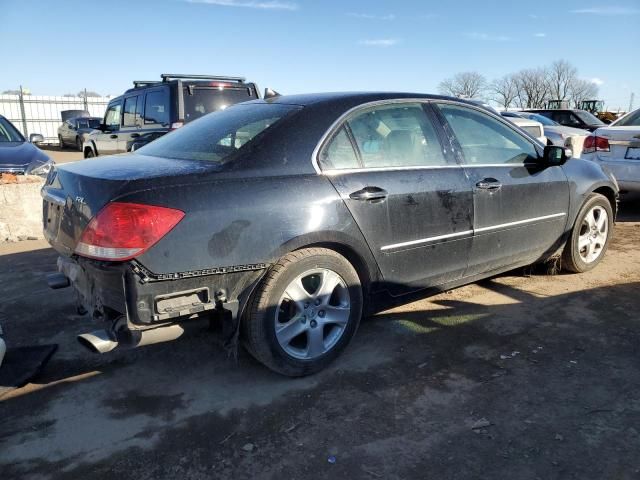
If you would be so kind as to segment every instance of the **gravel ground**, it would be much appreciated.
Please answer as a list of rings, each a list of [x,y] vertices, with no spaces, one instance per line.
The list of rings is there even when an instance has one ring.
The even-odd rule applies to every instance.
[[[349,349],[331,367],[315,376],[293,380],[274,375],[242,352],[237,361],[226,357],[214,332],[203,332],[174,342],[100,356],[88,353],[75,343],[74,335],[93,329],[92,321],[75,314],[71,290],[48,291],[42,275],[54,269],[56,255],[40,241],[0,246],[0,318],[8,345],[58,343],[60,347],[37,381],[0,399],[0,478],[136,479],[183,478],[278,479],[282,478],[445,479],[640,479],[640,316],[640,201],[625,204],[610,249],[602,264],[588,274],[549,276],[520,270],[396,308],[365,320]]]

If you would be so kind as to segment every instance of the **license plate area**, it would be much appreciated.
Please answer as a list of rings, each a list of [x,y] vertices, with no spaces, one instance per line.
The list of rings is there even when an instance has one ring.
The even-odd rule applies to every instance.
[[[625,155],[625,159],[632,160],[640,160],[640,147],[628,147]]]
[[[44,231],[48,234],[49,238],[57,238],[59,230],[63,207],[56,203],[45,200],[45,208],[43,208],[43,214]]]

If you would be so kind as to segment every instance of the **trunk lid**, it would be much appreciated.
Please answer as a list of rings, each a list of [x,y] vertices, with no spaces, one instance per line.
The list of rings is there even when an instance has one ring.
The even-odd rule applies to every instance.
[[[619,127],[606,127],[600,128],[594,133],[598,136],[603,137],[608,139],[610,146],[610,152],[605,152],[599,151],[598,154],[602,159],[610,159],[636,161],[640,161],[640,127],[636,126],[623,126]]]
[[[43,204],[43,226],[45,239],[60,253],[67,256],[72,254],[84,230],[91,219],[108,203],[130,193],[151,189],[158,186],[182,180],[187,176],[200,176],[204,173],[215,170],[209,162],[152,157],[134,154],[109,157],[102,157],[59,166],[51,171],[42,190]]]

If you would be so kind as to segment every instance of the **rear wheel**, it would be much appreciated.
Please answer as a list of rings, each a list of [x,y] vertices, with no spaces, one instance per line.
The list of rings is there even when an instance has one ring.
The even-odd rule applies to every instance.
[[[610,240],[613,226],[613,213],[611,205],[607,198],[600,194],[592,193],[582,207],[577,217],[572,231],[563,252],[563,265],[568,271],[579,273],[588,271],[595,267],[603,258]]]
[[[276,372],[290,376],[302,376],[317,372],[333,361],[348,344],[356,332],[362,313],[362,291],[359,278],[353,266],[343,257],[334,251],[322,248],[309,248],[290,253],[274,265],[262,281],[246,309],[243,320],[245,346],[255,358]]]

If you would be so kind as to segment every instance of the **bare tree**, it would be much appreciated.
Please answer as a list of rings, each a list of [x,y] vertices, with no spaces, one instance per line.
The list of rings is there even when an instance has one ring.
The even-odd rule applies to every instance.
[[[550,91],[550,87],[548,79],[548,71],[543,68],[538,68],[534,69],[526,69],[522,70],[516,74],[517,95],[516,100],[519,107],[524,108],[544,108],[546,102],[549,98]]]
[[[488,88],[492,95],[492,99],[505,108],[508,109],[518,96],[518,88],[516,76],[512,74],[503,76],[499,79],[494,80]]]
[[[77,96],[83,98],[85,97],[85,92],[87,98],[92,97],[100,97],[100,94],[96,92],[92,91],[87,91],[83,90],[79,92],[78,92]]]
[[[450,78],[444,80],[439,84],[438,88],[441,94],[465,98],[477,98],[483,94],[487,87],[487,82],[484,76],[477,72],[461,72]]]
[[[4,95],[20,95],[20,90],[6,90],[1,93]],[[27,94],[29,93],[24,93]]]
[[[569,93],[569,98],[575,109],[578,108],[581,101],[583,100],[596,99],[599,92],[599,87],[591,81],[583,79],[575,79],[572,83]]]
[[[566,100],[569,98],[573,83],[577,81],[577,69],[571,65],[567,60],[558,60],[552,64],[548,71],[548,78],[550,93],[552,99],[562,100]]]

